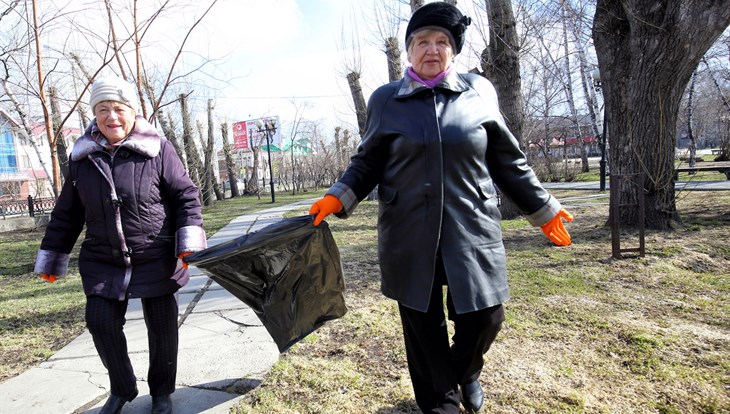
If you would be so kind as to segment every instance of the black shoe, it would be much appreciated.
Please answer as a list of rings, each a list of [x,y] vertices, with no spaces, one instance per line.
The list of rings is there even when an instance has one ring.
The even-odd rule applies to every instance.
[[[136,390],[129,396],[125,398],[121,397],[111,394],[104,405],[99,412],[99,414],[119,414],[123,406],[126,402],[131,401],[137,396],[138,390],[134,389]]]
[[[152,407],[151,414],[172,414],[172,401],[170,395],[152,396]]]
[[[477,379],[475,381],[465,384],[460,385],[462,404],[467,411],[471,413],[477,413],[482,407],[484,399],[484,394],[481,385]]]

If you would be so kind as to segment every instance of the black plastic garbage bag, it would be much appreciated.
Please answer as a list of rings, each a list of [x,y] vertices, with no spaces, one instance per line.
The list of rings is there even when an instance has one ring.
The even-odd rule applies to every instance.
[[[252,308],[276,343],[282,353],[326,322],[343,316],[347,310],[344,300],[344,280],[338,249],[326,222],[314,227],[312,214],[283,220],[256,231],[187,256],[185,261],[201,269],[223,287]]]

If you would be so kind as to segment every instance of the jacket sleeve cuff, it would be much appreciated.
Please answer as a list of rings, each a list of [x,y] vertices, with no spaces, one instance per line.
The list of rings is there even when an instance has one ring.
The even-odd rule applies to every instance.
[[[46,274],[59,276],[66,275],[68,271],[68,267],[70,259],[70,255],[65,253],[61,253],[48,250],[39,250],[34,267],[34,273],[41,274]]]
[[[532,226],[537,227],[541,227],[555,217],[562,208],[561,203],[555,198],[551,196],[548,201],[539,209],[535,212],[524,216]]]
[[[205,232],[203,228],[199,226],[186,226],[179,229],[176,233],[176,256],[178,256],[182,253],[189,252],[196,252],[207,248],[207,241]]]
[[[359,203],[355,194],[350,187],[344,184],[337,182],[327,191],[326,195],[332,195],[338,198],[343,205],[343,209],[339,212],[334,214],[339,218],[348,218]]]

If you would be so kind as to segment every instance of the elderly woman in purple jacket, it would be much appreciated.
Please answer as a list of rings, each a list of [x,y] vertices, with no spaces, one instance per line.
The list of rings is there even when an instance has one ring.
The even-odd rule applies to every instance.
[[[177,312],[177,291],[189,281],[188,269],[178,258],[207,247],[197,188],[188,175],[172,144],[160,135],[144,118],[135,115],[135,87],[117,76],[98,79],[92,86],[90,104],[95,118],[74,146],[70,157],[69,172],[41,244],[34,271],[50,281],[66,273],[71,251],[85,225],[86,230],[78,258],[79,269],[86,297],[86,323],[100,357],[109,374],[111,393],[100,414],[119,413],[123,405],[137,396],[136,378],[128,355],[123,327],[129,298],[140,298],[148,331],[150,354],[148,381],[153,402],[152,413],[172,413],[171,395],[175,389],[178,345]]]

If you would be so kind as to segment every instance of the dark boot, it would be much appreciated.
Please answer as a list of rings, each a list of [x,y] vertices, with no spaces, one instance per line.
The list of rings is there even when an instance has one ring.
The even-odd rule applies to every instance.
[[[481,385],[477,379],[475,381],[465,384],[460,385],[462,404],[468,413],[477,413],[482,407],[484,399],[484,394]]]
[[[152,407],[151,414],[172,414],[172,401],[170,395],[154,396],[152,398]]]
[[[138,390],[135,390],[130,396],[126,397],[121,397],[111,394],[99,412],[99,414],[119,414],[122,408],[125,403],[133,400],[138,394]]]

